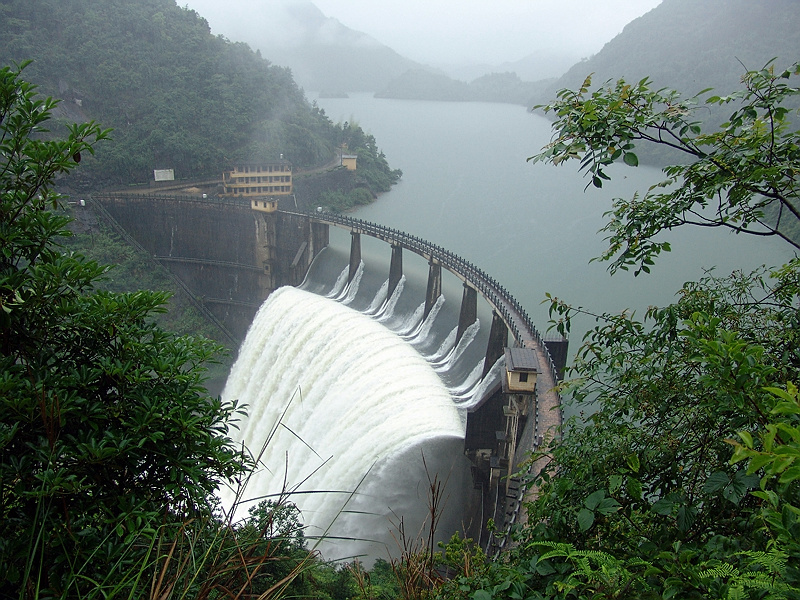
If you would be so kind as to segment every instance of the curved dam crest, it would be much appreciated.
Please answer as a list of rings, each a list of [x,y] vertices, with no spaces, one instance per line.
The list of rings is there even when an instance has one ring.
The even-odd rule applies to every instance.
[[[420,489],[427,465],[431,473],[443,472],[442,479],[455,472],[450,487],[463,486],[461,474],[466,460],[462,455],[466,416],[456,407],[450,392],[431,366],[411,345],[372,318],[331,299],[288,286],[273,293],[259,309],[223,391],[224,399],[237,399],[248,405],[248,417],[231,436],[244,443],[255,456],[264,448],[259,467],[244,494],[245,499],[288,492],[301,511],[307,537],[322,536],[356,538],[327,547],[327,558],[344,558],[360,555],[385,556],[392,543],[390,530],[392,519],[401,515],[410,519],[412,532],[421,524],[426,504],[425,489]],[[449,524],[448,535],[459,528],[457,522]]]

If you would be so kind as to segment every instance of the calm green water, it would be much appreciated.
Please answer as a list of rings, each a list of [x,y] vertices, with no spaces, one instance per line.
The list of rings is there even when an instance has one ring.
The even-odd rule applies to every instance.
[[[530,163],[525,160],[550,140],[550,122],[522,107],[502,104],[425,102],[375,99],[365,94],[349,98],[317,100],[332,120],[356,122],[366,131],[374,135],[392,167],[405,172],[401,182],[372,205],[359,210],[355,216],[412,233],[454,251],[490,273],[519,299],[543,331],[547,329],[547,307],[541,304],[546,292],[595,311],[618,312],[629,307],[641,314],[648,305],[669,303],[684,282],[702,277],[703,269],[715,267],[717,274],[764,264],[781,264],[791,255],[785,243],[696,228],[673,232],[668,238],[674,251],[658,261],[652,273],[635,278],[627,272],[610,277],[605,263],[588,263],[604,249],[603,235],[597,233],[614,197],[628,197],[661,179],[659,169],[618,167],[613,173],[615,180],[601,190],[587,189],[575,163],[558,167]],[[578,338],[579,330],[592,325],[588,321],[573,329],[573,340]]]

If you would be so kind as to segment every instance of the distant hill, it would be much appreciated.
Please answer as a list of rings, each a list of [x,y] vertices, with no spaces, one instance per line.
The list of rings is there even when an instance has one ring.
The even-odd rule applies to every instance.
[[[193,10],[178,7],[175,0],[3,0],[0,4],[0,56],[5,65],[29,59],[34,61],[24,72],[24,78],[39,85],[42,93],[63,99],[57,117],[68,122],[92,119],[114,129],[113,141],[100,143],[95,157],[87,157],[80,171],[104,182],[147,182],[155,169],[173,168],[177,178],[219,176],[223,169],[235,162],[276,160],[282,155],[297,167],[315,167],[330,162],[341,144],[348,141],[352,152],[366,153],[360,163],[376,168],[374,180],[391,185],[400,175],[390,170],[375,144],[359,131],[333,124],[321,110],[309,103],[287,69],[270,63],[243,43],[235,43],[211,34],[208,22]]]
[[[579,57],[557,52],[538,52],[524,57],[518,60],[505,62],[498,64],[480,64],[442,67],[450,77],[464,81],[472,81],[487,74],[513,72],[524,82],[536,82],[558,78],[568,71],[577,61]]]
[[[312,2],[270,3],[239,1],[234,5],[247,11],[248,19],[241,19],[238,11],[231,11],[230,15],[218,15],[217,19],[221,32],[235,32],[236,38],[246,42],[274,63],[290,68],[298,84],[307,90],[333,93],[372,92],[382,89],[394,78],[411,69],[421,69],[425,66],[404,57],[367,34],[348,28],[337,20],[326,16]]]
[[[588,74],[594,73],[594,83],[622,77],[632,82],[648,76],[656,86],[675,88],[689,95],[711,86],[722,94],[736,89],[743,70],[760,68],[772,58],[779,57],[778,64],[784,66],[800,60],[800,3],[796,0],[664,0],[660,5],[627,25],[621,33],[608,43],[594,56],[577,64],[545,90],[536,100],[538,104],[553,99],[558,89],[579,87]]]
[[[540,92],[550,82],[524,82],[514,73],[491,73],[478,78],[469,83],[452,79],[444,75],[422,70],[411,70],[392,81],[386,88],[374,95],[380,98],[449,101],[476,101],[509,103],[527,105],[530,98]]]

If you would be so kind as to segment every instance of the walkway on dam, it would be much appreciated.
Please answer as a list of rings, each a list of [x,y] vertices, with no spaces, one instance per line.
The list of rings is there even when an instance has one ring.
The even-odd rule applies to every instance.
[[[517,346],[533,349],[542,368],[537,380],[537,394],[536,427],[530,431],[530,439],[521,439],[520,448],[536,449],[544,439],[556,435],[556,430],[562,423],[561,399],[556,388],[558,380],[556,367],[542,337],[524,308],[499,282],[478,267],[446,249],[418,237],[390,227],[335,213],[318,211],[290,213],[308,217],[315,221],[343,228],[355,233],[364,234],[381,240],[393,246],[401,247],[422,256],[432,263],[437,263],[480,292],[496,313],[505,323]]]

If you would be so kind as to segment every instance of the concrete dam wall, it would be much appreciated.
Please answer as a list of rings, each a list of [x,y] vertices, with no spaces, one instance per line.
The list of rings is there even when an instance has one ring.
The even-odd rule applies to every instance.
[[[328,243],[328,226],[313,223],[305,217],[283,213],[253,211],[249,201],[230,199],[203,199],[198,197],[127,195],[95,195],[94,203],[117,230],[167,268],[202,306],[238,343],[242,340],[258,308],[271,292],[284,285],[298,285],[302,280],[315,254]]]

